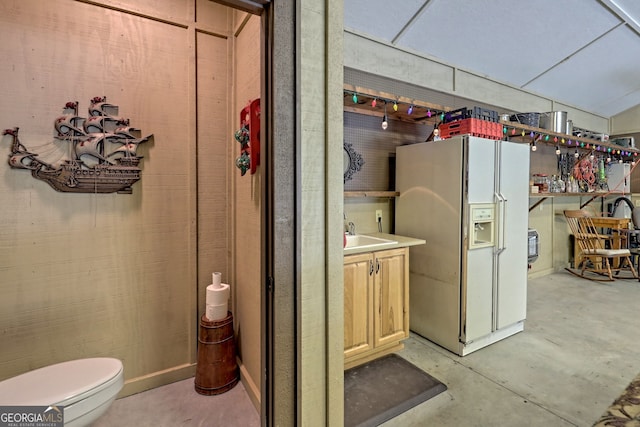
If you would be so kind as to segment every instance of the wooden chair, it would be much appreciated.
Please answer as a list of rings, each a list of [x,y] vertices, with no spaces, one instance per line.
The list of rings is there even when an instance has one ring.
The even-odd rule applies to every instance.
[[[592,280],[610,281],[614,281],[613,272],[617,275],[620,271],[628,269],[634,278],[639,278],[631,260],[631,254],[629,249],[606,249],[602,240],[611,236],[599,234],[589,214],[583,210],[565,210],[564,215],[578,245],[581,251],[581,260],[579,264],[575,266],[575,270],[579,270],[580,272],[567,268],[567,271],[580,277]],[[585,272],[595,273],[595,276],[589,275],[585,275]],[[606,278],[597,278],[600,276],[606,276]]]

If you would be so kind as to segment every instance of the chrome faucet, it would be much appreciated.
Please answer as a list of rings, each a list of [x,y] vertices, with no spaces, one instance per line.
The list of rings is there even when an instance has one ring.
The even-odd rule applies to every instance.
[[[352,222],[348,222],[348,234],[351,235],[355,235],[355,224]]]

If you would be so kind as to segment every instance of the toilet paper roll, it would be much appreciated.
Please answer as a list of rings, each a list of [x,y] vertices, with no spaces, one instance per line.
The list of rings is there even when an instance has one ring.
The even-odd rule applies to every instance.
[[[228,284],[220,284],[218,288],[213,284],[206,287],[206,304],[214,305],[218,305],[229,302],[228,301],[230,293],[230,288]]]
[[[220,272],[213,272],[212,275],[212,285],[214,285],[214,287],[219,288],[221,284],[221,279],[222,273]]]
[[[227,317],[228,309],[228,305],[225,303],[218,305],[214,305],[206,304],[206,310],[205,315],[210,321],[214,321],[223,319]]]

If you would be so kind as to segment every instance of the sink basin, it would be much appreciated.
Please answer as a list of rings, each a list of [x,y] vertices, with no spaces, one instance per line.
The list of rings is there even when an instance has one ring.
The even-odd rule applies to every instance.
[[[389,246],[397,243],[397,241],[391,240],[365,235],[347,235],[347,243],[344,249],[360,248],[379,247]]]

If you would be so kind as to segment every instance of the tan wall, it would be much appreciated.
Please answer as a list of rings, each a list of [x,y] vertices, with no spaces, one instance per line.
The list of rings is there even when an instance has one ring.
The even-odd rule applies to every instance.
[[[60,360],[108,355],[122,359],[125,366],[125,395],[193,375],[195,369],[198,314],[204,312],[204,287],[211,282],[211,271],[222,271],[224,279],[232,279],[230,240],[232,152],[231,73],[232,16],[228,9],[206,0],[182,1],[104,1],[108,6],[69,0],[11,0],[0,2],[0,75],[0,125],[2,129],[19,126],[22,143],[33,148],[53,141],[53,122],[67,101],[78,100],[83,115],[91,97],[105,95],[145,134],[154,133],[153,141],[140,146],[142,177],[130,194],[60,194],[25,171],[1,166],[0,193],[4,208],[0,214],[0,245],[3,249],[0,267],[0,324],[3,332],[0,350],[0,380]],[[255,316],[245,322],[240,314],[236,319],[249,337]],[[3,137],[0,145],[9,154],[10,137]]]
[[[624,135],[635,134],[636,138],[636,148],[640,146],[640,142],[637,134],[640,133],[640,107],[634,107],[619,114],[611,118],[611,133],[614,135]]]
[[[234,213],[233,272],[234,279],[232,285],[235,312],[234,316],[239,356],[242,361],[241,370],[245,386],[256,406],[260,407],[261,354],[260,350],[261,298],[261,280],[262,276],[260,263],[261,255],[261,183],[259,169],[254,175],[249,171],[242,177],[240,170],[234,167],[232,171]],[[260,60],[260,18],[237,11],[234,21],[235,34],[234,55],[234,82],[233,99],[235,106],[232,122],[232,132],[240,128],[239,111],[246,106],[249,101],[261,97]],[[233,147],[232,159],[236,159],[240,152],[240,144],[231,140]]]

